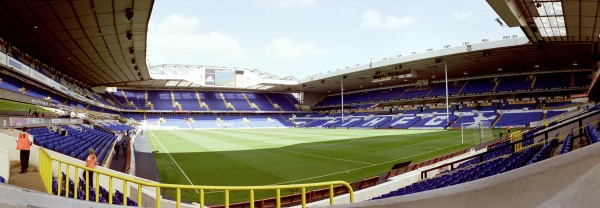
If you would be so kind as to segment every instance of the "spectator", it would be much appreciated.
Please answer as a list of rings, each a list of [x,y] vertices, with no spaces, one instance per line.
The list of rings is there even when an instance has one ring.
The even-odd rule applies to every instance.
[[[122,147],[123,155],[126,156],[127,150],[127,142],[123,142],[122,145]]]
[[[95,169],[95,168],[97,161],[96,161],[97,159],[95,155],[94,150],[93,148],[90,148],[86,160],[86,167],[93,169]],[[86,170],[83,176],[85,180],[85,175],[87,171],[87,174],[89,182],[89,187],[93,187],[93,171]]]
[[[116,153],[115,155],[115,159],[119,160],[118,159],[119,154],[120,146],[118,143],[114,145],[114,149]]]
[[[26,134],[20,134],[18,138],[17,143],[16,149],[20,151],[20,155],[21,171],[18,173],[22,174],[26,173],[28,168],[30,152],[30,147],[32,143],[29,139],[29,137],[27,133],[27,128],[24,128],[23,131]]]

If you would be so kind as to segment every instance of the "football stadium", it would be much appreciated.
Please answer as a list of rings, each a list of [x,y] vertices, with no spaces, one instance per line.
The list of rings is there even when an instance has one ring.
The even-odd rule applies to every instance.
[[[361,51],[364,61],[334,70],[321,70],[301,78],[314,66],[287,59],[313,55],[318,58],[330,53],[315,44],[298,42],[290,37],[276,39],[264,48],[267,54],[298,66],[281,71],[275,62],[272,70],[240,66],[240,60],[259,59],[254,55],[240,55],[241,59],[219,59],[222,47],[237,51],[238,42],[217,32],[196,35],[190,40],[184,34],[199,26],[228,28],[232,17],[210,10],[215,2],[195,1],[207,8],[198,10],[213,16],[215,22],[177,17],[158,25],[150,16],[160,16],[164,4],[185,6],[189,1],[119,0],[61,0],[57,1],[0,1],[0,207],[200,207],[223,208],[318,207],[598,207],[600,185],[600,86],[600,1],[518,0],[480,0],[462,4],[484,4],[484,15],[495,17],[484,24],[505,30],[518,31],[519,35],[496,34],[498,38],[438,47],[382,58],[369,58],[371,51]],[[412,24],[431,33],[440,33],[444,28],[429,27],[428,22],[398,15],[385,16],[362,7],[364,13],[361,27],[387,32]],[[335,2],[316,1],[264,0],[255,5],[261,12],[276,8],[282,19],[297,12],[308,20],[317,5]],[[174,57],[203,56],[208,63],[161,63],[160,53]],[[385,46],[399,51],[406,45],[431,45],[424,39],[403,41]],[[252,1],[217,1],[235,13]],[[341,5],[368,4],[393,5],[387,1],[344,1]],[[240,21],[233,26],[247,30],[249,37],[262,32]],[[451,14],[455,21],[480,14],[470,10]],[[304,28],[302,21],[293,26],[319,37],[319,26]],[[152,45],[168,45],[170,41],[185,44],[166,52]],[[360,47],[362,39],[350,40],[341,33],[335,38]],[[325,69],[335,62],[319,59],[317,68]],[[483,28],[474,27],[462,33],[485,32]],[[438,34],[436,40],[452,39],[452,35]],[[264,33],[285,29],[274,26]],[[441,8],[455,3],[443,1]],[[342,31],[346,24],[341,22],[337,25]]]

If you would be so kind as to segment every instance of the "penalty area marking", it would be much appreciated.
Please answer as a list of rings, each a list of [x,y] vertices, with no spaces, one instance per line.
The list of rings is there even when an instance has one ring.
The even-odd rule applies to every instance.
[[[179,165],[174,159],[168,151],[159,140],[155,135],[153,132],[150,132],[155,139],[165,151],[178,168],[190,184],[194,186],[194,185],[190,179],[187,175],[182,169]],[[198,192],[199,194],[198,190],[195,190],[197,194]]]

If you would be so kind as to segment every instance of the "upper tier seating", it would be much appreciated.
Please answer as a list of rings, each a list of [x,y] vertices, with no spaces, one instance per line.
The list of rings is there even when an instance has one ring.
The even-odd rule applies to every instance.
[[[273,103],[279,105],[283,111],[295,111],[299,110],[295,107],[295,105],[299,105],[299,103],[297,99],[291,95],[289,94],[284,94],[266,93],[265,96],[269,98]]]
[[[503,91],[513,91],[526,90],[530,89],[532,80],[529,76],[516,76],[512,77],[504,77],[500,78],[500,81],[497,87],[496,86],[496,91],[500,92]]]
[[[155,110],[176,110],[178,109],[173,106],[173,100],[171,95],[171,91],[167,91],[166,90],[162,91],[148,91],[148,101],[152,103],[154,111]]]
[[[405,99],[418,98],[423,97],[428,94],[431,89],[429,88],[420,88],[422,89],[407,90],[398,98],[401,99]]]
[[[538,121],[542,119],[543,112],[522,112],[518,113],[505,113],[500,117],[495,126],[496,127],[517,126],[529,126],[529,123],[534,121]]]
[[[554,74],[543,74],[537,75],[537,79],[534,88],[538,89],[549,88],[562,88],[571,86],[571,73],[558,73]]]
[[[446,87],[444,83],[438,83],[440,84],[436,84],[433,88],[427,95],[429,97],[445,96],[446,94]],[[448,86],[448,95],[454,95],[462,88],[464,84],[462,83],[449,83]]]
[[[381,90],[380,94],[379,95],[376,99],[375,101],[379,101],[394,100],[401,96],[404,93],[405,89],[403,88],[392,88],[394,89],[389,89]]]
[[[495,85],[495,83],[493,79],[479,79],[475,80],[469,80],[466,84],[466,85],[460,93],[461,94],[482,93],[487,92],[491,92]]]
[[[199,101],[195,91],[173,91],[173,95],[176,102],[178,102],[181,106],[182,110],[187,110],[206,111],[207,109],[199,106],[201,105]]]
[[[262,93],[257,93],[248,92],[244,93],[250,102],[255,104],[258,108],[259,110],[264,111],[279,111],[281,110],[274,107],[274,106],[266,95]]]
[[[226,102],[231,103],[235,108],[235,110],[240,111],[254,111],[258,109],[256,109],[251,107],[249,102],[245,99],[244,94],[240,92],[223,92],[223,97],[225,98]]]
[[[222,98],[221,93],[217,92],[198,92],[200,96],[200,99],[208,105],[210,110],[213,111],[232,111],[232,109],[226,107],[225,101]]]

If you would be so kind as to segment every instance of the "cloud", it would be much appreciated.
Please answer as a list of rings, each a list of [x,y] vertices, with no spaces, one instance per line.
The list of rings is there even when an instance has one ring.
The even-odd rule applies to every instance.
[[[309,43],[300,43],[296,42],[293,38],[287,37],[274,38],[270,43],[265,46],[265,51],[268,56],[274,59],[287,60],[297,60],[307,56],[315,56],[319,57],[327,55],[327,50],[322,48],[315,44]]]
[[[275,6],[283,8],[302,7],[309,6],[313,6],[317,4],[319,0],[262,0],[258,1],[259,6],[266,8],[269,8]]]
[[[456,10],[452,12],[451,17],[458,20],[466,19],[472,16],[473,12],[471,10],[461,11],[456,11]]]
[[[368,10],[363,13],[363,17],[361,26],[368,28],[377,28],[396,29],[416,22],[418,19],[411,17],[399,17],[391,16],[383,17],[379,12],[372,10]]]
[[[159,22],[150,22],[148,36],[148,57],[149,61],[152,65],[163,64],[211,64],[213,62],[238,61],[242,61],[247,59],[246,53],[236,39],[218,32],[209,32],[203,33],[199,31],[201,27],[201,22],[195,17],[184,17],[180,15],[172,15]],[[189,61],[202,61],[205,63],[192,63]],[[206,62],[211,60],[211,63]]]

